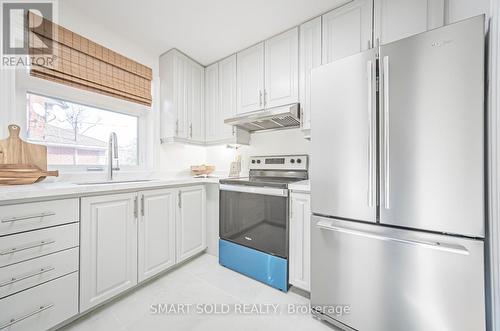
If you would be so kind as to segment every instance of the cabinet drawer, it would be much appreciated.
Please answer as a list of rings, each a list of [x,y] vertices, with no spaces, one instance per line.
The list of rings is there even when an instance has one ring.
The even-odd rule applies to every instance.
[[[25,330],[46,330],[77,314],[78,314],[78,272],[73,273],[0,300],[0,330],[18,331]]]
[[[75,248],[70,249],[29,260],[23,262],[0,268],[0,298],[4,297],[54,279],[68,274],[78,270],[79,260],[79,250],[76,246]]]
[[[67,225],[27,232],[9,236],[2,237],[0,241],[0,267],[2,267],[15,263],[57,252],[66,249],[75,247],[79,245],[79,223],[73,223]]]
[[[49,201],[28,203],[0,206],[0,236],[31,230],[43,228],[60,224],[75,222],[79,220],[79,201],[76,199],[68,199]]]

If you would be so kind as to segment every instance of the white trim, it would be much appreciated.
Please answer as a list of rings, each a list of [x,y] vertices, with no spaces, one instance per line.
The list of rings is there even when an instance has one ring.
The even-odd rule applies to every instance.
[[[489,86],[488,120],[489,126],[489,158],[488,162],[489,170],[489,216],[488,223],[489,235],[488,239],[489,257],[489,266],[487,269],[490,286],[488,293],[489,306],[489,328],[493,331],[500,331],[500,226],[499,222],[500,218],[500,174],[499,170],[500,162],[500,102],[498,92],[498,88],[500,88],[500,69],[498,56],[500,55],[499,31],[500,6],[497,0],[491,0],[491,14],[489,34],[489,68],[488,72]]]

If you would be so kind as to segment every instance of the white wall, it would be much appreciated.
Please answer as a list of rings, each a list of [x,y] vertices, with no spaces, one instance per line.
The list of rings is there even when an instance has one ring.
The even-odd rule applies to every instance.
[[[92,20],[92,17],[82,16],[79,12],[63,1],[59,1],[59,14],[58,16],[59,24],[100,44],[151,68],[153,73],[152,92],[153,101],[150,114],[147,119],[147,137],[148,141],[147,146],[147,164],[149,168],[157,168],[159,161],[159,87],[160,82],[159,77],[159,57],[153,52],[147,50],[142,47],[131,42],[127,38],[127,36],[119,35],[105,28],[101,25]]]
[[[250,156],[282,155],[297,154],[305,154],[309,155],[310,151],[310,141],[306,140],[300,129],[288,129],[288,130],[254,133],[251,136],[251,142],[250,146],[242,146],[237,150],[228,148],[225,146],[215,146],[207,147],[207,163],[212,164],[216,166],[217,171],[229,172],[230,162],[235,159],[236,155],[241,155],[242,159],[242,174],[248,173],[248,161]]]

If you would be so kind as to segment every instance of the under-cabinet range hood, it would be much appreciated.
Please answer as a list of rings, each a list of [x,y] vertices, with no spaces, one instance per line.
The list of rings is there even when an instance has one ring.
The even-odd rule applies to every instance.
[[[273,130],[300,127],[300,108],[298,102],[290,105],[263,110],[256,111],[243,114],[224,120],[225,124],[233,125],[243,130],[250,132],[265,130]]]

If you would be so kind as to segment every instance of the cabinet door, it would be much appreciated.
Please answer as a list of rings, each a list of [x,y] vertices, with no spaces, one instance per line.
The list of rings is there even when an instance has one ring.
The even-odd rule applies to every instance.
[[[219,131],[220,130],[222,139],[230,138],[234,135],[233,127],[224,123],[225,119],[235,116],[237,107],[237,84],[236,55],[233,55],[219,62],[219,100],[221,115]]]
[[[298,29],[297,27],[265,41],[265,84],[263,100],[265,108],[270,108],[298,102]]]
[[[206,142],[217,141],[220,135],[219,128],[222,127],[219,122],[222,120],[221,115],[221,111],[219,99],[219,63],[214,64],[205,68],[205,108],[206,130],[205,128],[206,136]]]
[[[310,231],[311,221],[310,198],[310,194],[296,193],[292,193],[290,201],[290,282],[292,285],[307,291],[310,291]]]
[[[237,113],[243,113],[259,110],[264,108],[263,104],[264,76],[264,43],[261,43],[242,51],[237,54],[237,99],[238,104]]]
[[[442,26],[444,23],[444,18],[445,0],[375,0],[375,10],[374,25],[375,38],[379,39],[380,43],[385,44],[419,33]]]
[[[306,130],[310,130],[310,107],[311,103],[310,96],[311,93],[310,86],[311,69],[312,69],[321,65],[321,29],[322,25],[320,16],[300,26],[300,62],[299,66],[300,88],[299,92],[300,98],[300,104],[302,111],[302,129]]]
[[[204,98],[203,94],[204,86],[204,68],[198,64],[188,59],[189,73],[188,107],[189,109],[189,126],[188,131],[189,139],[199,142],[204,142],[205,140],[204,108]]]
[[[490,0],[476,0],[472,1],[468,0],[454,0],[448,2],[447,5],[445,15],[445,24],[455,23],[455,22],[472,17],[483,14],[485,14],[487,18],[490,17]],[[485,19],[486,29],[487,32],[487,27],[489,23],[489,19]]]
[[[326,64],[341,58],[361,52],[371,47],[372,41],[372,0],[356,0],[330,12],[322,16],[323,45],[322,56],[322,63]]]
[[[175,225],[176,203],[176,189],[161,189],[159,190],[144,191],[140,193],[140,211],[138,231],[138,276],[140,282],[166,269],[175,264]]]
[[[188,138],[189,129],[188,108],[187,102],[188,100],[187,94],[188,90],[188,81],[187,77],[189,72],[189,68],[187,64],[187,59],[181,54],[176,54],[174,58],[174,89],[175,93],[174,100],[177,115],[176,122],[175,137]]]
[[[176,218],[177,246],[177,262],[180,262],[204,250],[206,246],[205,191],[204,186],[195,186],[191,187],[183,187],[178,190],[178,213]]]
[[[81,198],[81,242],[80,246],[81,254],[80,277],[80,307],[82,312],[134,286],[137,282],[137,225],[134,210],[137,195],[132,193]]]

